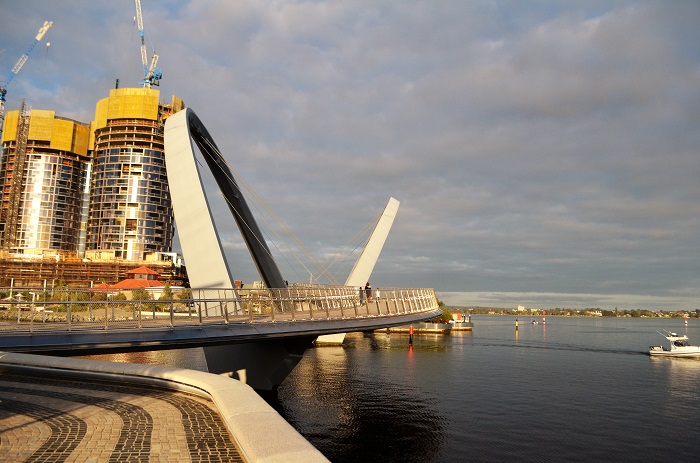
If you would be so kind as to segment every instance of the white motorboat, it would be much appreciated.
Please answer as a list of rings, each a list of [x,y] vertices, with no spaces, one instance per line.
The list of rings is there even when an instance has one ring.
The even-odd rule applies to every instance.
[[[700,357],[700,346],[688,345],[688,337],[685,335],[679,336],[677,333],[671,332],[659,333],[663,336],[670,342],[670,348],[665,348],[662,346],[650,346],[649,355],[654,356],[679,357]]]

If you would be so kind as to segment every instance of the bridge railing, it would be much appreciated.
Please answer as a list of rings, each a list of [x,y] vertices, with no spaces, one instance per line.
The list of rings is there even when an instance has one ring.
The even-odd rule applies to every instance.
[[[388,317],[415,313],[430,312],[439,307],[433,288],[383,288],[379,291],[367,292],[363,289],[342,286],[294,285],[283,289],[185,289],[175,294],[168,289],[120,291],[99,289],[83,290],[65,289],[46,291],[0,288],[0,333],[9,334],[14,331],[126,330],[201,325],[255,323],[290,323],[303,320],[315,321],[372,317]]]

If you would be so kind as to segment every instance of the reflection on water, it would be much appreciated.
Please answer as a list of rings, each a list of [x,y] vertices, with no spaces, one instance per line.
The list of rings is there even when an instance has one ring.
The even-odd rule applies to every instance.
[[[408,346],[408,335],[351,334],[343,348],[311,350],[280,389],[276,407],[295,427],[334,462],[367,461],[447,462],[464,461],[558,461],[577,462],[657,461],[670,454],[691,458],[700,452],[700,444],[693,432],[700,418],[700,396],[697,392],[699,363],[650,368],[650,358],[644,353],[654,332],[672,321],[576,319],[550,317],[545,325],[522,324],[516,334],[512,317],[475,317],[475,332],[449,335],[414,336],[414,346]]]
[[[408,337],[352,333],[346,339],[345,348],[320,348],[309,350],[302,361],[279,389],[277,400],[271,401],[284,417],[332,461],[406,461],[406,455],[411,455],[411,461],[429,461],[439,452],[444,439],[443,426],[445,419],[433,406],[439,398],[425,398],[416,390],[414,364],[417,353],[425,347],[432,350],[432,342],[408,345]],[[380,355],[365,355],[370,350]]]
[[[695,408],[700,392],[697,387],[700,383],[700,359],[690,358],[666,358],[650,357],[650,361],[656,373],[666,380],[668,392],[668,398],[666,406],[669,413],[682,417],[691,418],[697,415],[697,410]]]

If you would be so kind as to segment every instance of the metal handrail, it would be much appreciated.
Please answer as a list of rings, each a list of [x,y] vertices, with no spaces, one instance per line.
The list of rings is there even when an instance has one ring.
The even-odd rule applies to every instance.
[[[344,286],[318,285],[293,285],[282,289],[226,289],[222,288],[181,290],[176,294],[157,288],[162,295],[164,291],[168,298],[153,299],[150,292],[145,290],[123,291],[96,289],[56,289],[49,291],[18,288],[0,288],[0,335],[31,332],[93,331],[166,329],[208,325],[226,325],[268,323],[294,323],[300,321],[346,320],[373,317],[389,317],[433,311],[439,307],[433,288],[381,288],[381,301],[374,297],[369,301],[361,296],[357,288]]]

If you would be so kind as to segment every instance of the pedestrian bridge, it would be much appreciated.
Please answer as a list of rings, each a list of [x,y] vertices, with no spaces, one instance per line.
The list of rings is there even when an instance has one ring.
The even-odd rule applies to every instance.
[[[367,331],[420,321],[441,314],[433,288],[382,288],[380,297],[366,298],[364,291],[345,286],[307,285],[292,285],[284,289],[218,289],[186,290],[184,299],[182,293],[157,300],[127,298],[127,293],[99,290],[56,290],[48,292],[12,290],[16,297],[0,300],[0,350],[7,351],[71,356],[106,353],[201,347],[207,352],[219,348],[230,349],[236,345],[246,346],[245,358],[275,358],[268,351],[262,356],[250,352],[251,348],[284,346],[286,359],[291,351],[300,355],[319,335],[355,331]],[[213,365],[215,359],[207,357],[210,371],[231,373],[230,361],[219,368]],[[231,353],[222,357],[230,359]]]
[[[0,300],[0,350],[18,352],[71,356],[107,353],[203,347],[209,371],[243,381],[258,390],[271,390],[281,384],[316,338],[321,335],[354,331],[367,331],[416,322],[442,314],[433,289],[417,288],[382,288],[381,295],[368,298],[363,290],[347,286],[291,285],[283,289],[208,289],[192,290],[156,300],[148,299],[146,291],[125,293],[101,290],[56,290],[48,292],[13,290],[15,296]]]
[[[191,290],[174,295],[169,289],[156,300],[151,300],[147,291],[132,291],[128,294],[106,290],[27,291],[18,299],[11,294],[0,302],[0,350],[60,355],[76,355],[196,347],[203,347],[209,372],[223,374],[246,382],[256,389],[272,389],[281,383],[300,360],[304,352],[319,335],[373,330],[420,321],[442,314],[433,289],[382,288],[381,294],[366,292],[349,282],[344,286],[288,285],[278,267],[228,164],[204,125],[189,107],[167,118],[163,140],[167,154],[167,176],[182,250],[188,266],[189,283],[196,288],[218,287],[231,288],[235,286],[204,186],[194,146],[198,148],[235,220],[261,278],[263,288]],[[347,281],[368,281],[398,206],[396,199],[390,213],[384,213]]]

